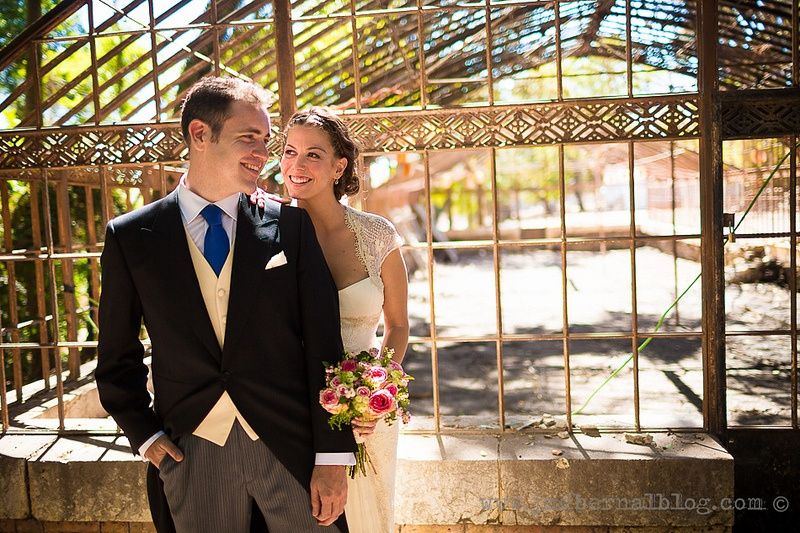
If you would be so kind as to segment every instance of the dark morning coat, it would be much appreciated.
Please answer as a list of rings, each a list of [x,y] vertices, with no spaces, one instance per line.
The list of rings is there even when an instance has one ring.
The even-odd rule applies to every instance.
[[[266,208],[257,208],[242,194],[239,203],[224,349],[219,349],[195,274],[175,190],[165,198],[112,220],[108,225],[102,259],[102,289],[100,307],[99,357],[96,375],[101,402],[125,433],[134,451],[160,429],[173,439],[193,432],[226,390],[243,416],[270,449],[304,487],[308,487],[316,453],[355,452],[352,432],[330,429],[327,414],[318,403],[318,393],[324,386],[323,361],[339,361],[343,350],[340,334],[337,292],[314,233],[310,217],[300,209],[268,201]],[[152,373],[155,395],[153,403],[146,389],[147,369],[143,362],[144,350],[138,335],[143,321],[152,343]],[[264,270],[271,256],[283,251],[288,264]],[[157,511],[159,495],[154,493],[156,483],[148,483],[150,500]],[[150,465],[150,481],[156,470]]]

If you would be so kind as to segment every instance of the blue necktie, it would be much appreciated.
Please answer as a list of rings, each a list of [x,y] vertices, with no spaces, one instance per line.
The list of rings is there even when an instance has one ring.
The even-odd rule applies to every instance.
[[[217,206],[213,204],[209,204],[200,213],[208,224],[204,240],[204,256],[218,277],[226,260],[229,252],[229,240],[225,230],[222,224],[222,219],[223,211]]]

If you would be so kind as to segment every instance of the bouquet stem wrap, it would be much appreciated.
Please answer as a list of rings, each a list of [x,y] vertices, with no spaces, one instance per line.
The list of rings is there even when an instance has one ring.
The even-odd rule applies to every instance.
[[[367,467],[375,474],[375,469],[373,465],[367,449],[365,438],[357,435],[356,437],[357,447],[357,451],[355,455],[356,465],[348,467],[348,474],[351,479],[355,479],[359,474],[363,476],[367,476]]]

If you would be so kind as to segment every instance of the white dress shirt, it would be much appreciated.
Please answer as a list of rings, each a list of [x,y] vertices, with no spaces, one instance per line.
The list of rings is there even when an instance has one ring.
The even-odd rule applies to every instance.
[[[178,203],[182,219],[187,232],[200,251],[204,253],[204,241],[208,224],[200,213],[205,207],[211,203],[192,191],[187,187],[183,176],[178,187]],[[213,203],[223,210],[222,225],[228,235],[230,246],[234,241],[235,237],[240,193],[235,194]],[[345,453],[317,453],[315,459],[315,465],[355,465],[355,455],[346,451]],[[139,453],[144,459],[147,449],[165,432],[159,431],[146,441],[139,448]]]

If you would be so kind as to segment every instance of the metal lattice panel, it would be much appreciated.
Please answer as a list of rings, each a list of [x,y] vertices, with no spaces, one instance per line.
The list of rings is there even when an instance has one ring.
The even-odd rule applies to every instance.
[[[781,90],[766,94],[762,91],[744,97],[738,96],[722,100],[720,118],[723,139],[732,139],[770,137],[774,137],[786,135],[796,135],[800,130],[800,93],[796,90]]]
[[[0,135],[0,167],[6,169],[33,168],[51,168],[132,163],[148,163],[180,161],[183,157],[184,147],[179,126],[175,124],[95,128],[79,128],[54,131],[26,132],[11,132]]]
[[[381,152],[464,147],[488,147],[625,140],[684,138],[698,135],[697,101],[692,98],[682,99],[671,97],[663,98],[469,109],[425,111],[389,114],[374,114],[349,115],[344,118],[365,152]],[[184,149],[178,124],[170,123],[156,127],[151,125],[97,128],[78,128],[53,132],[11,132],[0,134],[0,167],[7,169],[68,167],[98,165],[160,163],[174,162],[183,159]]]
[[[348,125],[367,151],[393,151],[466,147],[500,147],[504,146],[591,142],[599,141],[690,137],[698,135],[697,102],[693,99],[654,99],[642,101],[610,101],[601,103],[553,104],[501,108],[436,111],[374,117],[370,115],[348,117]]]

